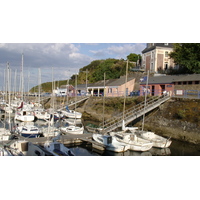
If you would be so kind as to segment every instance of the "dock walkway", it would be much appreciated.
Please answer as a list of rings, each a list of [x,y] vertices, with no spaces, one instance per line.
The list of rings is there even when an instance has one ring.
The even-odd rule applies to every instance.
[[[63,143],[65,145],[75,145],[83,143],[88,143],[92,145],[92,149],[93,148],[100,150],[105,150],[105,145],[103,145],[92,140],[92,133],[86,133],[84,134],[71,134],[61,135],[60,138],[56,141]],[[25,140],[34,144],[37,144],[43,146],[46,141],[49,140],[53,139],[55,137],[46,137],[32,138],[28,138],[21,136],[17,134],[13,134],[18,137],[19,140]],[[9,145],[12,140],[10,140],[6,141],[0,142],[0,144]]]

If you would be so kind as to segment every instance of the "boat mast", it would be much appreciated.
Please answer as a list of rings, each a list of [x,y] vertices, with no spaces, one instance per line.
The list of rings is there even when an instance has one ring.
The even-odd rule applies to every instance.
[[[68,107],[69,97],[69,78],[67,81],[67,105]]]
[[[149,70],[148,69],[147,76],[146,84],[145,93],[145,97],[144,110],[143,118],[142,127],[142,132],[144,128],[145,115],[146,105],[147,96],[148,86],[149,73]]]
[[[24,63],[23,65],[24,61],[23,55],[24,56],[22,52],[22,60],[21,73],[21,90],[22,100],[23,102],[23,98],[24,86],[24,78],[23,71],[23,67]]]
[[[126,98],[126,87],[128,72],[128,60],[127,58],[126,71],[125,81],[125,85],[124,88],[125,86],[124,91],[124,100],[123,113],[123,121],[125,118],[125,112]]]
[[[30,78],[30,71],[28,69],[28,101],[29,99],[29,90]]]
[[[77,95],[77,73],[75,76],[75,110],[74,108],[75,112],[75,126],[76,124],[76,109]]]
[[[41,70],[42,69],[38,68],[38,106],[40,104],[40,100],[41,88]]]
[[[16,96],[16,87],[17,73],[17,69],[15,69],[14,81],[13,90],[13,100]]]
[[[105,115],[104,117],[105,109],[105,80],[106,74],[104,71],[104,86],[103,99],[103,129],[104,131],[104,127]]]
[[[8,91],[7,89],[8,93],[8,99],[9,111],[8,109],[9,117],[8,121],[9,125],[9,130],[11,130],[10,123],[10,113],[11,105],[10,107],[11,102],[10,95],[10,69],[8,61],[7,64],[7,87]]]

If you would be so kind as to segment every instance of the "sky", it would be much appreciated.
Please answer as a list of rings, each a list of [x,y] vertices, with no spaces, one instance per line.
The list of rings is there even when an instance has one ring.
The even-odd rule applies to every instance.
[[[0,67],[1,71],[5,71],[8,64],[11,70],[11,88],[14,88],[15,78],[17,83],[19,83],[21,69],[22,63],[22,53],[23,55],[23,60],[24,82],[26,91],[39,83],[38,74],[39,76],[39,68],[41,72],[41,79],[40,77],[42,83],[52,81],[52,71],[53,73],[53,80],[65,80],[69,79],[72,75],[78,73],[79,69],[89,64],[94,60],[111,58],[122,59],[120,58],[126,59],[127,55],[131,53],[141,54],[141,51],[145,48],[146,44],[144,43],[0,43]],[[5,72],[0,74],[0,78],[1,90],[5,87],[4,80]],[[17,89],[20,87],[16,85]]]

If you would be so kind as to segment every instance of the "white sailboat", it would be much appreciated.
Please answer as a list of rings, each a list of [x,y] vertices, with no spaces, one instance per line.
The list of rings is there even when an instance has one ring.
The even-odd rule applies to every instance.
[[[128,144],[122,143],[117,141],[115,137],[108,135],[103,135],[98,133],[94,133],[93,136],[93,140],[101,144],[105,145],[106,149],[106,150],[116,152],[124,152],[128,150],[130,148]]]
[[[78,115],[79,116],[78,119],[80,119],[82,115],[82,113],[79,113],[77,112],[76,111],[76,102],[75,104],[74,119],[74,124],[70,124],[69,126],[61,127],[60,129],[62,133],[67,134],[83,134],[84,128],[84,127],[81,123],[81,126],[77,126],[76,124],[77,114],[78,113]],[[75,89],[76,87],[75,91],[77,94],[77,74],[76,76],[75,83],[76,86]],[[75,93],[75,103],[77,99],[76,98],[77,95]]]
[[[110,132],[109,134],[117,139],[117,141],[124,143],[129,145],[129,150],[136,151],[147,151],[151,149],[153,145],[153,143],[148,140],[147,140],[137,137],[137,135],[132,133],[127,133],[123,131],[119,132]]]
[[[54,115],[53,113],[51,120],[50,119],[48,127],[44,133],[43,134],[46,138],[47,136],[47,140],[44,144],[44,146],[45,150],[49,152],[55,156],[74,156],[73,152],[61,143],[56,140],[60,139],[60,130],[55,127],[54,126]],[[53,67],[52,69],[52,92],[54,89],[54,84],[53,71]],[[54,98],[52,95],[52,108],[54,114]],[[53,133],[53,139],[49,139],[49,138]]]
[[[127,59],[126,72],[125,84],[124,93],[124,101],[123,114],[122,127],[122,131],[113,131],[108,134],[116,138],[117,141],[123,143],[127,145],[129,145],[129,150],[136,151],[147,151],[151,149],[153,145],[153,143],[147,140],[137,137],[136,134],[130,132],[128,133],[125,126],[124,115],[125,111],[126,99],[126,91],[127,91],[126,87],[128,72],[128,61]]]
[[[18,107],[14,118],[15,120],[30,122],[35,120],[35,118],[34,114],[32,110],[33,105],[31,104],[26,104],[23,99],[24,93],[24,85],[23,68],[23,53],[22,56],[22,61],[21,74],[21,78],[20,82],[21,86],[21,94],[22,98],[21,105]]]
[[[30,111],[25,110],[21,109],[23,110],[18,110],[16,111],[14,119],[19,121],[26,122],[33,122],[35,119],[34,112],[29,110]]]
[[[93,133],[93,140],[95,140],[97,142],[106,146],[106,150],[114,152],[126,152],[130,147],[130,145],[124,143],[118,142],[116,138],[110,135],[105,135],[97,133]],[[105,95],[103,97],[103,126],[102,131],[104,128],[104,116],[105,100]],[[104,91],[105,89],[105,78],[106,74],[104,72]],[[105,90],[104,93],[105,94]]]
[[[26,123],[22,123],[19,125],[18,123],[15,129],[15,132],[20,135],[24,137],[31,138],[35,138],[40,137],[42,133],[41,129],[39,129],[36,125],[35,127],[34,122],[24,122]]]
[[[70,118],[77,119],[81,119],[82,117],[82,113],[72,110],[69,109],[67,105],[66,108],[66,110],[61,110],[61,112],[65,117]]]
[[[142,138],[148,140],[153,143],[153,147],[162,148],[168,148],[171,144],[172,142],[170,138],[165,138],[156,134],[153,132],[147,131],[137,130],[133,133],[137,134],[137,136]]]
[[[61,112],[65,117],[75,119],[81,119],[82,117],[82,113],[76,111],[76,102],[75,104],[75,108],[74,110],[70,110],[68,106],[68,105],[64,108],[67,110],[61,110]],[[77,73],[75,76],[75,103],[77,100]],[[67,91],[67,105],[68,103],[68,99],[69,91]]]
[[[83,134],[84,128],[82,125],[81,127],[74,125],[70,125],[65,127],[60,127],[61,132],[64,134]]]
[[[144,127],[145,113],[146,104],[147,92],[148,84],[149,72],[148,70],[147,78],[145,94],[145,99],[144,112],[142,126],[142,130],[132,129],[133,130],[129,129],[133,132],[132,133],[137,135],[137,137],[147,140],[153,143],[153,147],[162,148],[168,148],[171,144],[172,142],[170,138],[166,138],[158,135],[153,132],[149,131],[144,131]],[[128,127],[127,128],[128,130]]]
[[[36,119],[40,120],[44,120],[45,121],[50,120],[51,115],[46,111],[43,109],[36,109],[38,110],[34,110],[34,114]]]

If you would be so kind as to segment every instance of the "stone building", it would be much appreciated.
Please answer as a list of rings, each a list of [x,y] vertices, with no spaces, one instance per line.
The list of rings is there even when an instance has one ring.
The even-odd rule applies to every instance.
[[[150,70],[150,73],[166,72],[168,69],[176,67],[172,59],[169,58],[169,53],[173,51],[173,44],[171,43],[147,43],[147,44],[146,48],[142,51],[142,68],[146,71]]]

